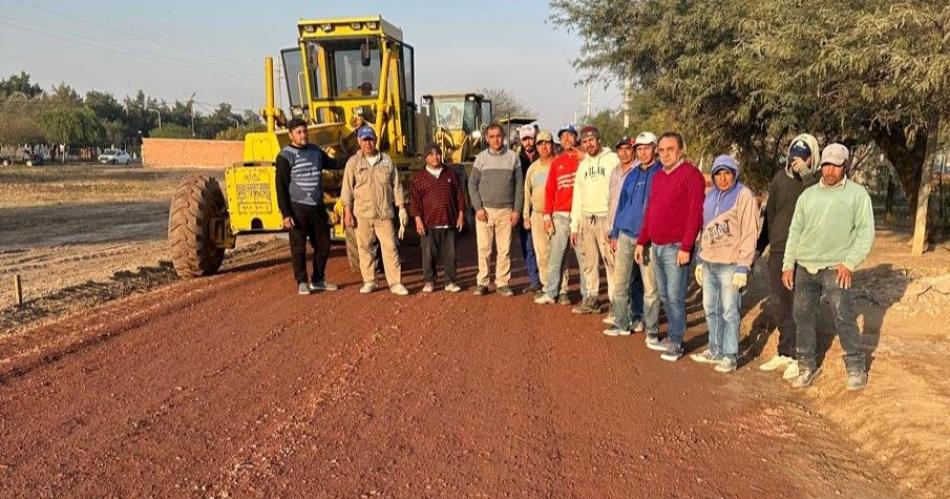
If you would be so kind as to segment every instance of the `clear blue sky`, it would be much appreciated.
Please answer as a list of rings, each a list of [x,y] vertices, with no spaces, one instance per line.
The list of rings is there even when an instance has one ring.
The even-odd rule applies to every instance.
[[[502,86],[535,111],[543,126],[553,128],[584,113],[585,88],[574,85],[578,78],[569,62],[577,56],[581,41],[565,31],[554,27],[547,21],[550,14],[547,1],[372,1],[204,1],[164,0],[157,2],[98,0],[0,0],[0,78],[24,70],[46,89],[64,80],[82,93],[90,89],[108,90],[121,98],[140,89],[157,98],[186,101],[195,92],[199,108],[205,111],[225,100],[240,109],[259,109],[263,102],[263,57],[295,44],[295,21],[300,18],[372,15],[378,14],[403,29],[405,41],[415,47],[417,95]],[[618,108],[621,102],[619,89],[594,88],[593,109]]]

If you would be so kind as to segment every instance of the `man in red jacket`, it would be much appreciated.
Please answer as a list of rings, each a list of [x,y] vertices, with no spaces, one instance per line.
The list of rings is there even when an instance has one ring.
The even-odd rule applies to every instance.
[[[668,317],[668,336],[656,346],[648,344],[649,349],[662,350],[661,360],[676,361],[683,356],[682,342],[686,327],[685,301],[690,263],[696,239],[702,226],[705,180],[698,168],[684,159],[684,141],[680,134],[668,131],[659,138],[658,151],[662,169],[655,174],[644,220],[635,249],[635,259],[639,265],[644,259],[644,246],[651,245],[649,254],[655,265],[655,272],[659,297]]]
[[[422,238],[422,262],[424,282],[423,292],[430,293],[434,290],[436,274],[436,260],[441,259],[445,280],[445,291],[457,292],[462,289],[457,285],[455,232],[463,229],[465,204],[463,189],[454,171],[443,164],[441,150],[437,144],[429,144],[423,152],[426,166],[415,174],[410,185],[411,210],[414,217],[417,231]]]

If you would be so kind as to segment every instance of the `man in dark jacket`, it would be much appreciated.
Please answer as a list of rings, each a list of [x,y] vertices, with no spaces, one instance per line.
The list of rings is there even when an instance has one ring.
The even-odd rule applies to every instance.
[[[321,148],[308,142],[306,121],[295,118],[288,123],[288,130],[291,142],[279,152],[276,158],[276,182],[278,206],[282,215],[284,228],[289,230],[291,259],[299,295],[309,294],[314,291],[333,291],[339,288],[325,280],[325,270],[330,248],[330,224],[323,198],[323,169],[331,164],[331,160]],[[308,238],[314,251],[311,277],[308,281],[306,261],[306,243]]]
[[[423,152],[426,164],[425,168],[416,172],[410,186],[411,211],[414,218],[417,232],[422,238],[422,262],[424,283],[423,292],[430,293],[434,290],[436,274],[436,259],[441,260],[445,277],[445,291],[458,292],[462,289],[457,285],[456,264],[456,232],[461,231],[464,225],[464,215],[465,205],[463,188],[454,170],[443,165],[441,149],[437,144],[429,144]]]
[[[785,288],[781,281],[783,260],[792,217],[799,197],[805,189],[818,181],[813,174],[818,170],[819,152],[817,139],[809,134],[801,134],[794,138],[789,147],[785,168],[776,172],[769,185],[765,221],[756,249],[761,252],[770,246],[767,277],[770,289],[770,303],[779,334],[778,352],[772,358],[759,366],[762,371],[783,370],[783,378],[790,379],[797,377],[799,372],[796,356],[796,325],[793,318],[793,292]]]

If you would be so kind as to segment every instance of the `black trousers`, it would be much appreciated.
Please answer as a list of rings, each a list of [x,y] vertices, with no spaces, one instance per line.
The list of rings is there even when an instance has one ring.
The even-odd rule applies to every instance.
[[[779,332],[778,354],[794,358],[797,352],[796,347],[797,328],[793,315],[794,292],[785,288],[781,281],[784,253],[770,253],[768,260],[768,280],[770,291],[770,302],[773,316]]]
[[[297,204],[292,204],[292,216],[294,224],[289,233],[291,258],[295,278],[297,283],[304,283],[308,282],[306,258],[306,243],[308,238],[313,249],[312,274],[312,282],[324,281],[325,275],[325,270],[330,250],[330,228],[328,214],[324,206],[312,206]]]
[[[797,266],[795,276],[795,296],[794,315],[797,326],[797,358],[800,368],[815,369],[817,362],[816,354],[817,344],[817,324],[819,307],[822,295],[826,297],[833,311],[835,328],[844,353],[844,360],[848,374],[866,373],[866,364],[865,349],[856,320],[856,314],[853,307],[851,290],[842,288],[836,282],[837,270],[832,268],[823,269],[812,275],[803,266]]]
[[[456,283],[457,278],[456,269],[456,230],[452,228],[426,229],[422,244],[422,262],[424,282],[434,282],[437,274],[436,269],[436,261],[441,260],[447,283]]]

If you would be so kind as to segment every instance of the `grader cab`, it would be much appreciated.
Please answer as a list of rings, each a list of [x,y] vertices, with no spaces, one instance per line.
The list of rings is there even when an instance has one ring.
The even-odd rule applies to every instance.
[[[474,157],[487,146],[483,138],[484,131],[492,121],[492,102],[480,94],[461,94],[424,95],[422,99],[423,107],[429,118],[432,139],[442,148],[446,162],[463,163],[474,161]]]
[[[414,83],[413,48],[402,41],[402,31],[379,16],[362,18],[334,19],[306,19],[298,21],[297,46],[281,50],[281,60],[286,81],[290,115],[307,119],[309,141],[323,148],[336,164],[324,172],[325,202],[334,226],[331,235],[336,240],[351,240],[342,224],[342,205],[338,200],[345,160],[358,149],[354,131],[363,125],[373,127],[379,140],[378,147],[389,154],[406,177],[410,166],[420,164],[416,151],[426,127],[417,123],[418,115],[414,101]],[[186,178],[177,190],[170,209],[168,233],[174,267],[181,277],[189,278],[213,274],[220,268],[226,249],[234,247],[237,235],[283,231],[282,216],[277,206],[275,156],[289,141],[284,111],[275,107],[273,61],[265,58],[265,107],[261,110],[268,126],[264,132],[247,134],[244,143],[243,161],[225,168],[225,189],[214,177],[197,175]],[[352,244],[348,244],[348,254],[353,252]]]

